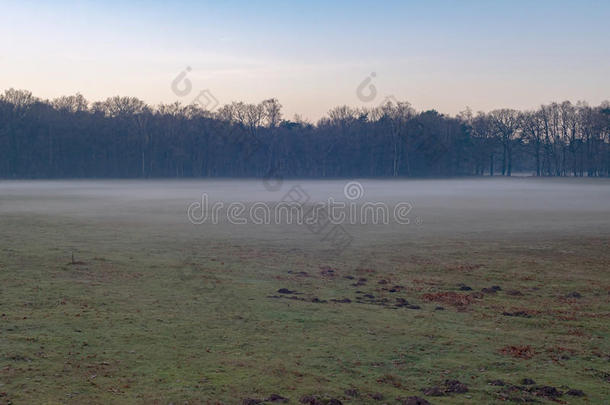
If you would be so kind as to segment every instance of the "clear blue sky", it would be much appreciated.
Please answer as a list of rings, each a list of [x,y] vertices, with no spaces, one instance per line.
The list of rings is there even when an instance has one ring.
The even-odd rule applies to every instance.
[[[137,96],[152,104],[175,101],[190,102],[200,90],[209,89],[222,104],[236,99],[253,102],[272,97],[279,98],[288,117],[297,112],[314,120],[338,104],[374,106],[390,95],[409,101],[418,109],[434,108],[452,115],[468,106],[478,111],[502,107],[529,108],[554,100],[587,100],[594,105],[610,97],[610,1],[295,1],[177,1],[172,3],[157,1],[0,1],[0,90],[12,87],[28,89],[44,98],[80,92],[93,101],[117,94]],[[191,94],[182,98],[171,92],[171,81],[189,65],[192,69],[188,76],[194,86]],[[371,102],[362,102],[356,95],[356,87],[374,71],[373,83],[379,95]]]

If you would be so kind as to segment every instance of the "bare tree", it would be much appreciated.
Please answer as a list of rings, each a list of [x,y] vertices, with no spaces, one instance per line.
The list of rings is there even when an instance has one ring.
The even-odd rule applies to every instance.
[[[511,109],[500,109],[492,111],[489,113],[494,129],[501,139],[503,151],[502,160],[502,175],[511,176],[512,172],[512,144],[520,128],[520,124],[521,120],[519,111]]]
[[[541,156],[544,137],[544,124],[541,112],[539,111],[529,111],[522,114],[522,125],[524,136],[529,143],[533,147],[533,151],[535,159],[535,166],[536,176],[541,176],[542,163]]]

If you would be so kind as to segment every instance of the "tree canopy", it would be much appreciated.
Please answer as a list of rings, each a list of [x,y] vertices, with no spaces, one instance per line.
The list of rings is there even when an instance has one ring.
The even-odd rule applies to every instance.
[[[255,104],[232,102],[211,113],[197,105],[165,104],[153,107],[134,97],[111,97],[104,101],[91,103],[79,94],[48,100],[37,99],[28,91],[9,89],[0,96],[0,178],[137,178],[160,177],[263,177],[273,172],[289,177],[434,177],[482,175],[509,175],[525,172],[540,176],[610,176],[610,104],[605,102],[595,108],[581,102],[574,104],[568,101],[544,105],[533,111],[506,109],[474,113],[469,109],[455,116],[448,116],[433,110],[417,111],[407,102],[388,102],[376,108],[336,107],[315,124],[296,117],[291,120],[283,118],[281,104],[274,98]]]

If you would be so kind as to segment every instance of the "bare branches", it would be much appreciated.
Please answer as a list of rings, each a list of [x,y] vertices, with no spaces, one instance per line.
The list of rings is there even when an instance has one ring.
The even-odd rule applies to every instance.
[[[211,113],[196,104],[163,104],[153,107],[134,97],[113,97],[91,104],[80,94],[60,97],[51,101],[39,100],[27,91],[9,89],[0,96],[0,177],[31,177],[110,176],[114,177],[189,176],[264,176],[271,170],[281,168],[282,176],[323,177],[496,175],[497,170],[508,177],[516,172],[550,176],[608,176],[610,172],[610,102],[594,107],[582,102],[574,104],[566,102],[545,105],[534,111],[506,109],[474,113],[469,108],[454,117],[431,111],[418,112],[408,102],[391,100],[374,108],[336,107],[314,125],[297,116],[291,120],[283,118],[281,103],[272,98],[256,103],[232,102]]]

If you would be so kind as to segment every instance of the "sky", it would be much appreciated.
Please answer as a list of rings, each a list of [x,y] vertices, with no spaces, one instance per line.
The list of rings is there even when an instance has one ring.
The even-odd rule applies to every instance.
[[[610,1],[518,1],[438,1],[342,1],[236,1],[52,1],[0,1],[0,92],[12,87],[32,91],[37,97],[50,99],[80,92],[92,102],[116,95],[137,97],[151,104],[179,102],[187,104],[197,100],[210,108],[233,101],[257,102],[273,97],[278,98],[288,119],[297,113],[313,122],[337,105],[376,107],[389,97],[410,103],[418,110],[434,109],[452,115],[469,107],[474,111],[504,108],[530,109],[552,101],[585,100],[594,105],[610,98]]]

